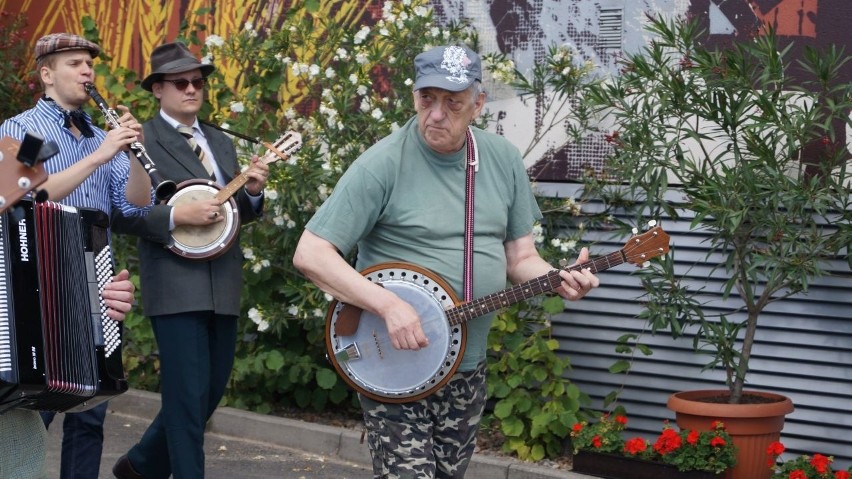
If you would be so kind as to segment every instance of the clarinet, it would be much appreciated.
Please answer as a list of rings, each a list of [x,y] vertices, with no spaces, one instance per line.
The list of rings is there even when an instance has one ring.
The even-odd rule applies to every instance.
[[[156,185],[155,190],[156,198],[161,201],[168,199],[176,192],[177,187],[174,181],[163,179],[157,170],[155,165],[147,153],[142,143],[137,141],[130,144],[129,149],[141,164],[151,179],[152,184]],[[98,92],[92,83],[85,83],[85,90],[95,102],[105,117],[108,124],[113,128],[117,128],[121,125],[118,120],[118,116],[114,109],[110,108],[104,99]]]

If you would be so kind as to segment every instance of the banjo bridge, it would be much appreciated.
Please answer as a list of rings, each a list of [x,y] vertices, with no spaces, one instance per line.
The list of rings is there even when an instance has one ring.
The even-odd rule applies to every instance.
[[[351,343],[334,354],[335,359],[339,362],[347,362],[351,360],[356,360],[361,358],[361,354],[359,349],[356,343]]]

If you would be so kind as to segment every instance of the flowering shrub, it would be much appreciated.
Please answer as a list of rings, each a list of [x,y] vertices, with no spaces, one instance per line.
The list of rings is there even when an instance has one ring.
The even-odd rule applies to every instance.
[[[852,468],[844,470],[833,470],[831,466],[834,457],[820,454],[806,455],[801,455],[789,460],[778,462],[786,447],[781,442],[774,442],[767,448],[768,464],[773,471],[772,479],[850,479]]]
[[[13,15],[6,11],[0,11],[0,121],[15,115],[30,107],[36,90],[36,80],[30,75],[26,59],[30,47],[26,40],[26,19],[24,14]]]
[[[628,421],[625,415],[610,416],[605,414],[597,423],[591,424],[584,422],[575,424],[571,433],[572,446],[575,454],[583,450],[613,453],[672,465],[681,471],[705,471],[719,473],[733,466],[736,462],[736,449],[722,422],[716,420],[711,431],[675,430],[666,421],[662,430],[653,443],[641,437],[623,440],[622,433]]]

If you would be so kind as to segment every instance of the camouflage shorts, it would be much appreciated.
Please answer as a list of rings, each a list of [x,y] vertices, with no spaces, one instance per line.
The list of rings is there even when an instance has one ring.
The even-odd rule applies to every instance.
[[[477,432],[486,401],[485,366],[484,361],[473,371],[457,372],[445,386],[426,398],[413,402],[397,404],[379,402],[360,396],[373,464],[374,477],[384,479],[400,479],[463,478],[475,448]]]

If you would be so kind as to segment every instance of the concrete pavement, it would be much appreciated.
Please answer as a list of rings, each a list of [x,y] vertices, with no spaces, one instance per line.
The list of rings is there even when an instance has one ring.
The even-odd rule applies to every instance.
[[[217,409],[209,424],[205,439],[206,461],[206,478],[211,479],[370,479],[372,475],[369,467],[370,459],[366,444],[361,444],[361,431],[273,416],[263,415],[226,407]],[[111,401],[105,425],[105,439],[100,479],[112,479],[111,468],[115,461],[137,441],[159,409],[159,395],[139,390],[131,390]],[[593,479],[589,476],[499,457],[476,454],[469,468],[465,479]],[[60,414],[49,431],[47,462],[48,477],[58,478],[62,418]]]

